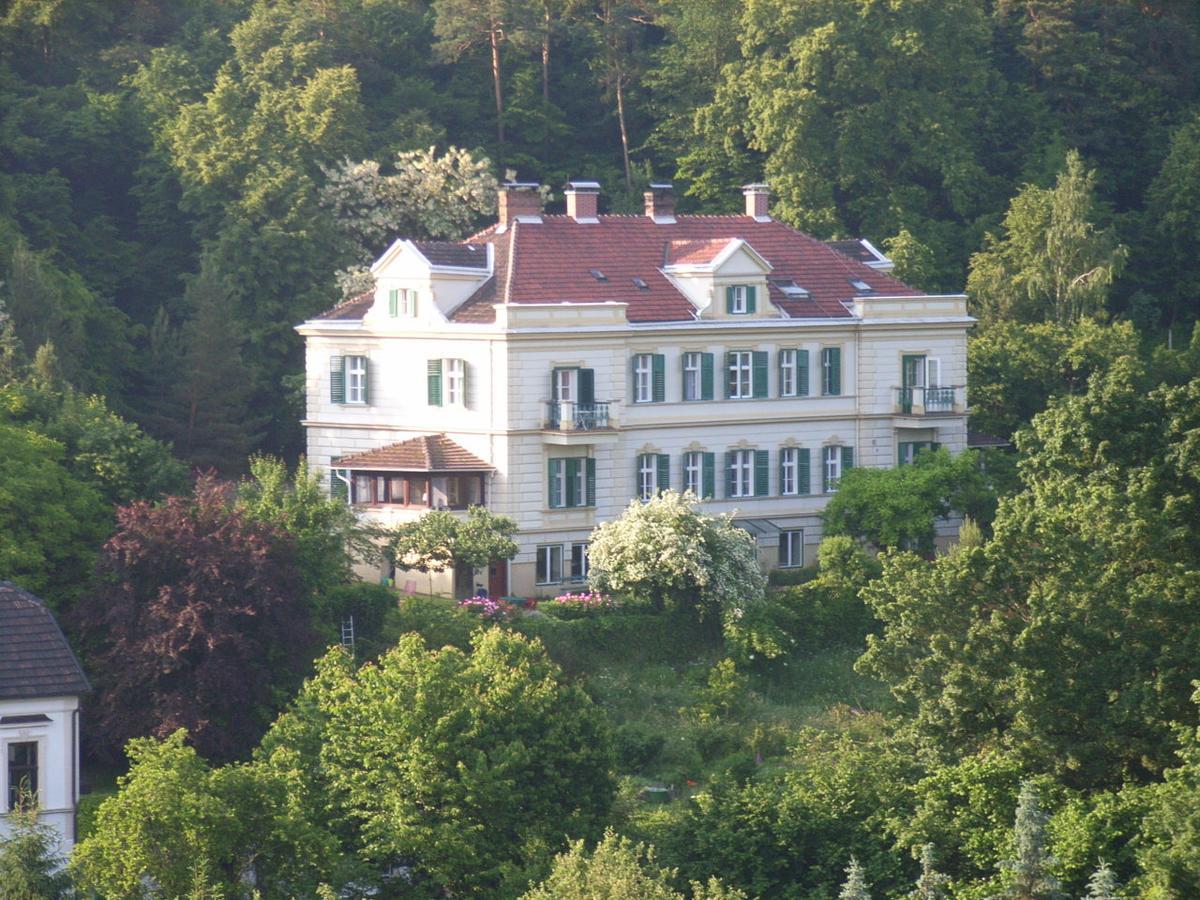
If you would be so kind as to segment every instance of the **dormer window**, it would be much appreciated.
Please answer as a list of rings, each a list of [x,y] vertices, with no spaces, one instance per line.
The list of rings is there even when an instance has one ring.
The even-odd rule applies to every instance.
[[[727,313],[731,315],[744,315],[754,313],[756,308],[756,288],[751,285],[731,285],[726,288]]]
[[[417,291],[410,289],[392,289],[388,291],[389,308],[389,316],[394,318],[399,317],[411,318],[417,316]]]

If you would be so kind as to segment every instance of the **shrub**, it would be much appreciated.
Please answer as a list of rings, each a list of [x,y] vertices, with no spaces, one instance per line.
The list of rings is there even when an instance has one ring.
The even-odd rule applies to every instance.
[[[593,591],[561,594],[543,607],[544,611],[560,619],[571,620],[606,612],[610,612],[620,608],[620,604],[612,597]]]
[[[514,607],[505,600],[488,596],[478,595],[458,601],[458,607],[474,613],[484,620],[495,622],[503,622],[509,620],[512,616]]]

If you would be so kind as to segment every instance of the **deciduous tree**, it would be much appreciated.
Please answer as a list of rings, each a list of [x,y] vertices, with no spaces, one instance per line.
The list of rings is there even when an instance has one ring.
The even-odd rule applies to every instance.
[[[280,705],[280,694],[294,688],[309,664],[312,645],[308,611],[292,538],[275,528],[230,508],[223,485],[207,475],[198,480],[192,496],[173,496],[156,507],[141,501],[117,510],[118,529],[102,550],[98,580],[81,604],[74,626],[89,646],[98,695],[93,708],[103,743],[111,753],[132,737],[168,735],[185,727],[195,745],[205,756],[226,758],[246,752],[261,735]]]

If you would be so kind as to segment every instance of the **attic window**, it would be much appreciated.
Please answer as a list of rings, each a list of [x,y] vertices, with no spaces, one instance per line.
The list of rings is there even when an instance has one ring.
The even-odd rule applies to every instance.
[[[790,299],[808,299],[811,293],[806,289],[796,284],[794,280],[789,278],[773,278],[770,282],[787,297]]]
[[[649,290],[649,286],[645,280],[639,277],[633,277],[632,280],[633,284],[640,290],[647,291]]]
[[[607,282],[608,280],[607,276],[599,269],[591,268],[589,272],[593,278],[599,282]]]
[[[852,279],[848,282],[857,292],[865,294],[873,291],[871,285],[860,279]]]

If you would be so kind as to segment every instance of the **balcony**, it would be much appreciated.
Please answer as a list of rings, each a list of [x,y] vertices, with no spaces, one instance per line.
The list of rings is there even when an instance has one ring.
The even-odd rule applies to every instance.
[[[942,386],[936,387],[909,386],[895,388],[896,405],[895,412],[900,415],[913,416],[922,416],[953,415],[965,413],[964,390],[963,386]]]
[[[572,431],[600,431],[612,429],[614,425],[610,418],[610,405],[608,401],[586,403],[570,401],[548,401],[546,404],[545,429],[567,432]]]

